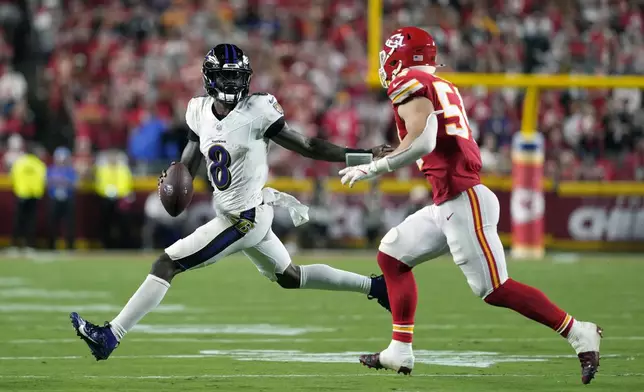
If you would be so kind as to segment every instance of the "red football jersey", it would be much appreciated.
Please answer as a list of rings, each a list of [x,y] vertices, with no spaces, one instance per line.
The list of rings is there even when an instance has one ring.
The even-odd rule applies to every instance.
[[[434,151],[417,161],[420,170],[426,177],[432,186],[434,203],[440,204],[457,196],[462,192],[481,183],[479,174],[482,166],[479,148],[473,137],[460,93],[452,83],[432,74],[416,69],[403,70],[393,81],[388,88],[388,94],[394,109],[398,135],[401,141],[407,134],[405,124],[398,114],[398,106],[416,96],[422,96],[428,98],[433,104],[435,110],[444,110],[437,118],[438,122],[437,143]]]

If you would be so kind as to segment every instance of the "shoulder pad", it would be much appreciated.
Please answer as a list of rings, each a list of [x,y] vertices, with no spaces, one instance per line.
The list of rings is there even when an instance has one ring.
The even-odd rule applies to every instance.
[[[387,94],[393,105],[401,104],[402,103],[413,96],[424,88],[423,84],[411,75],[404,73],[393,80],[388,89]]]
[[[254,93],[248,97],[247,104],[253,105],[257,104],[261,107],[269,110],[276,110],[279,114],[283,115],[284,112],[281,106],[273,95],[268,93]]]

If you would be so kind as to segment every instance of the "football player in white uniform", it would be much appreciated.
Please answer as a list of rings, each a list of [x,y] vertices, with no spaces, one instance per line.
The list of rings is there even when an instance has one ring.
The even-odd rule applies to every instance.
[[[264,187],[268,176],[267,153],[270,140],[308,158],[342,163],[349,152],[371,152],[375,156],[381,156],[393,150],[385,145],[366,150],[344,148],[316,138],[308,138],[290,128],[284,119],[282,108],[272,95],[264,93],[248,94],[252,71],[248,57],[235,45],[219,44],[207,53],[202,70],[207,95],[193,98],[188,104],[186,120],[191,130],[188,143],[182,154],[181,161],[194,177],[204,157],[207,163],[208,174],[213,186],[217,217],[166,249],[152,266],[151,272],[123,309],[111,322],[98,326],[86,321],[76,313],[69,315],[77,333],[87,344],[97,361],[107,359],[127,332],[160,303],[167,291],[174,276],[184,271],[209,265],[231,254],[242,252],[251,260],[262,274],[282,287],[291,289],[302,288],[326,290],[351,291],[366,294],[389,310],[386,286],[382,277],[368,277],[340,270],[322,264],[301,266],[293,264],[285,247],[271,229],[274,205],[288,208],[295,225],[300,224],[307,220],[306,208],[289,195]]]

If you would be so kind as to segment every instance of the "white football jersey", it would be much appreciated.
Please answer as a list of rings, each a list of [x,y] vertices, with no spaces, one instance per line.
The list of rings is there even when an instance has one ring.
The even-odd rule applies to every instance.
[[[266,132],[270,126],[283,118],[283,110],[273,95],[258,92],[249,96],[240,101],[230,113],[220,120],[213,114],[212,107],[215,99],[209,96],[194,97],[189,101],[186,113],[186,123],[199,138],[200,150],[206,159],[208,175],[214,189],[214,203],[218,213],[235,214],[257,206],[262,203],[262,192],[268,177],[267,157],[269,141]]]

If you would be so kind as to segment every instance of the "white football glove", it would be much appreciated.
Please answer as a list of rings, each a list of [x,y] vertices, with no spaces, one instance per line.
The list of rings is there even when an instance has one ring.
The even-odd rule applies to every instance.
[[[372,163],[367,164],[363,164],[355,166],[347,167],[339,171],[339,175],[342,175],[341,183],[346,186],[347,182],[351,188],[356,182],[365,180],[373,178],[380,174],[377,168],[375,161],[370,162]]]

